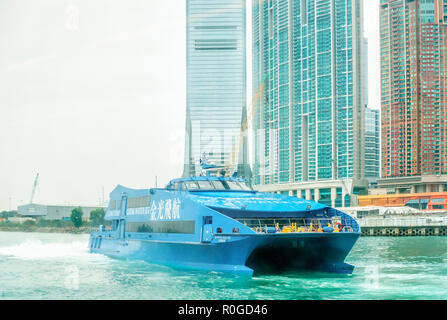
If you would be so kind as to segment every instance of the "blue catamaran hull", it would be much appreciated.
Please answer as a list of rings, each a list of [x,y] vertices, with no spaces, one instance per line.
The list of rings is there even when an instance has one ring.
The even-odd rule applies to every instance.
[[[127,258],[184,269],[209,270],[221,272],[231,272],[250,275],[257,275],[287,272],[301,270],[307,270],[351,274],[354,267],[343,262],[361,234],[356,233],[302,234],[249,235],[233,236],[221,236],[225,241],[219,242],[218,236],[215,243],[186,243],[146,240],[132,239],[121,240],[106,238],[97,238],[98,234],[92,237],[92,242],[98,239],[97,243],[98,248],[91,248],[92,252],[104,254],[118,258]]]
[[[251,275],[286,272],[298,270],[314,270],[341,273],[352,273],[353,267],[343,262],[362,232],[357,220],[343,212],[315,202],[287,196],[257,192],[249,189],[238,178],[214,177],[207,176],[185,178],[174,180],[164,189],[145,189],[137,190],[118,186],[112,192],[105,219],[111,222],[110,230],[101,225],[100,230],[91,234],[89,246],[92,252],[104,254],[115,257],[134,259],[181,268],[189,268],[212,271],[233,272]]]

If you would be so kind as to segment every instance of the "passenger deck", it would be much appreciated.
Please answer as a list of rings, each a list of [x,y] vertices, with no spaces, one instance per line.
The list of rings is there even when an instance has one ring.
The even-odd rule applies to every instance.
[[[332,219],[261,219],[240,219],[239,222],[250,228],[257,233],[273,234],[276,233],[323,233],[354,232],[353,226],[349,223],[348,219],[342,219],[339,217],[335,217]]]

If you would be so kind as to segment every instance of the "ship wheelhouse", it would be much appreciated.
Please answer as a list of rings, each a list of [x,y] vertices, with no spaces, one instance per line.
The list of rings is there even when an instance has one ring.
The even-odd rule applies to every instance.
[[[337,210],[324,205],[298,198],[274,194],[267,194],[255,191],[247,185],[243,179],[224,177],[201,176],[177,179],[170,182],[166,188],[167,191],[174,191],[187,192],[195,201],[208,208],[247,227],[256,233],[302,233],[325,232],[359,232],[360,228],[357,222],[352,217]],[[221,229],[217,228],[215,234],[219,234]],[[338,225],[339,229],[333,228]]]
[[[231,178],[205,177],[195,177],[193,178],[187,178],[174,180],[170,182],[166,188],[167,190],[188,191],[223,191],[227,192],[232,191],[236,191],[240,192],[242,191],[255,192],[246,184],[244,180],[240,179]]]

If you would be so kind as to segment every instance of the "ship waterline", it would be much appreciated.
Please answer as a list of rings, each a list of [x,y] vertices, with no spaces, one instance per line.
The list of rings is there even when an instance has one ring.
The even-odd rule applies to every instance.
[[[273,299],[280,300],[321,299],[352,299],[356,300],[383,299],[447,299],[447,237],[432,237],[392,238],[386,237],[360,238],[348,256],[346,262],[356,266],[352,275],[345,275],[316,272],[295,272],[279,275],[266,275],[251,277],[244,277],[233,274],[201,271],[185,270],[152,264],[136,260],[116,259],[100,254],[90,254],[88,246],[88,235],[0,232],[0,263],[1,273],[0,299],[157,299],[168,300],[191,299],[198,300],[217,299]]]

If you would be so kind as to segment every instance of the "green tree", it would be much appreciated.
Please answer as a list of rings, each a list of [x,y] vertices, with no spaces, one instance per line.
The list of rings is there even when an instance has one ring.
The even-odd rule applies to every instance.
[[[17,211],[3,211],[1,212],[0,213],[0,218],[5,218],[12,217],[17,215]]]
[[[22,226],[26,229],[28,230],[37,225],[37,223],[33,220],[27,220],[23,222]]]
[[[79,228],[81,225],[82,227],[82,220],[83,212],[81,208],[79,207],[74,209],[73,208],[71,216],[71,220],[76,228]]]
[[[92,211],[91,211],[90,215],[90,219],[92,226],[96,226],[103,225],[104,223],[105,211],[103,208],[99,208]]]

